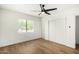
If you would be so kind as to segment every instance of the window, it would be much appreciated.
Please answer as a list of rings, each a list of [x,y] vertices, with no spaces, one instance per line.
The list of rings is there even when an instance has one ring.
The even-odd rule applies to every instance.
[[[32,20],[28,20],[22,19],[20,20],[19,21],[19,30],[17,31],[22,32],[34,32],[34,22]]]

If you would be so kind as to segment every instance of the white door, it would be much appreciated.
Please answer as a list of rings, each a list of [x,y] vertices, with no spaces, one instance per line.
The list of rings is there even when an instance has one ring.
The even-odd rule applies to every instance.
[[[56,31],[55,25],[55,21],[49,21],[49,39],[50,41],[54,41],[56,38],[56,34],[55,29]]]
[[[67,42],[65,42],[66,40],[65,41],[66,37],[65,38],[66,34],[65,29],[66,31],[65,24],[65,20],[61,19],[62,20],[56,20],[56,25],[55,23],[56,29],[56,40],[55,41],[63,44]]]
[[[63,20],[59,20],[49,21],[49,40],[52,41],[63,44],[66,42],[64,42],[65,40],[65,34],[66,36],[65,29],[65,20],[61,19]]]

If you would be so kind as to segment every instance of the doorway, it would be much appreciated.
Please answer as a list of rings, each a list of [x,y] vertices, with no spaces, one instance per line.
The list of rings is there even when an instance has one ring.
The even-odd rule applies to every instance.
[[[76,31],[75,29],[75,33],[76,45],[76,49],[79,50],[79,16],[76,16],[76,20],[75,27]]]

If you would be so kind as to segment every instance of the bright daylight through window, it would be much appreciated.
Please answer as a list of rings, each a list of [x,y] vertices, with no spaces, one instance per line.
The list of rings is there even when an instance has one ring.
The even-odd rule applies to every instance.
[[[18,32],[34,32],[34,22],[32,20],[20,19],[19,22],[19,28]]]

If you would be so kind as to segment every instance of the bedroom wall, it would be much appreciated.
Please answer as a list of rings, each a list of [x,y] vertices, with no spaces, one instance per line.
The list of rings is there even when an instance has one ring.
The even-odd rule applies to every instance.
[[[41,24],[40,26],[41,22],[41,19],[37,17],[32,16],[25,14],[21,13],[8,10],[4,9],[0,9],[0,47],[8,45],[17,43],[30,40],[38,38],[42,37],[41,36]],[[34,22],[34,27],[35,31],[31,33],[18,33],[18,28],[19,30],[18,23],[19,18],[20,19],[24,19],[33,20]]]
[[[48,22],[47,18],[43,17],[45,18],[42,18],[42,38],[46,39],[47,41],[48,39]]]
[[[70,17],[69,16],[64,17],[64,16],[60,16],[60,17],[59,16],[53,17],[52,15],[51,17],[47,17],[42,19],[43,21],[42,21],[43,25],[42,26],[43,35],[42,36],[44,38],[48,40],[53,41],[53,42],[57,42],[57,43],[63,44],[63,45],[69,46],[69,47],[75,48],[75,18],[73,16],[70,16]],[[50,36],[49,36],[49,23],[50,21],[56,20],[56,26],[55,27],[56,27],[56,30],[55,31],[57,32],[55,34],[57,35],[55,37],[56,37],[56,39],[54,39],[52,38],[52,40],[51,39],[49,39]],[[62,22],[62,23],[60,23],[59,24],[57,23],[57,19],[59,22]],[[62,33],[58,34],[59,32],[58,32],[60,30]],[[61,27],[62,27],[62,25],[63,25],[63,29]],[[68,27],[71,26],[71,28]],[[61,34],[63,35],[61,36]],[[46,22],[46,21],[48,21]],[[61,25],[61,24],[63,24]],[[59,17],[59,18],[58,17]],[[49,18],[50,18],[50,19]],[[60,25],[61,25],[61,26]],[[51,27],[51,26],[50,26]],[[60,29],[61,29],[61,30]],[[61,31],[62,30],[62,31]],[[51,32],[50,32],[51,33]],[[53,33],[53,32],[52,32]],[[63,33],[63,34],[62,33]]]
[[[75,11],[78,11],[76,10],[76,6],[75,5],[51,5],[51,7],[57,7],[58,9],[56,11],[51,12],[52,15],[49,15],[42,18],[42,23],[44,24],[42,25],[42,31],[44,31],[44,34],[42,36],[43,38],[47,38],[48,40],[55,42],[65,45],[72,48],[75,48],[75,14],[76,14]],[[50,32],[48,31],[49,27],[46,27],[46,26],[49,26],[49,24],[48,24],[51,19],[53,21],[53,20],[62,20],[65,21],[64,28],[63,31],[65,31],[65,33],[62,35],[62,37],[59,36],[59,35],[56,35],[56,37],[59,36],[60,38],[55,40],[55,39],[54,40],[53,39],[51,40],[49,39],[49,34],[48,33]],[[47,23],[46,21],[48,21]],[[44,27],[46,27],[46,29]],[[61,29],[61,28],[58,28]],[[63,37],[65,37],[63,38]],[[56,29],[57,30],[57,29]],[[65,36],[64,36],[65,35]],[[61,39],[60,39],[61,38]]]

